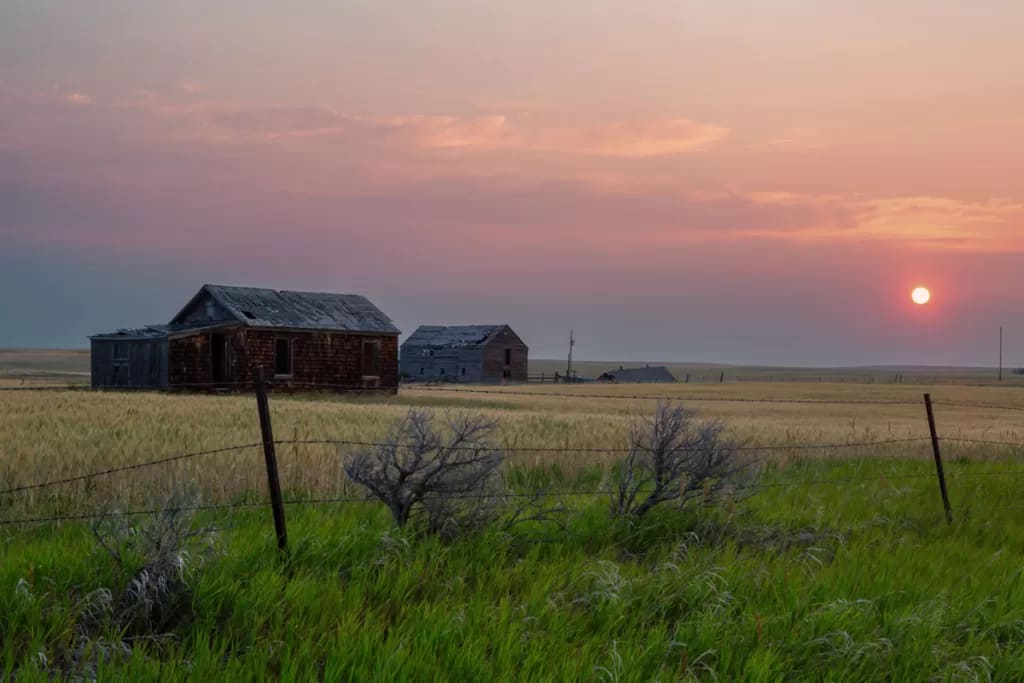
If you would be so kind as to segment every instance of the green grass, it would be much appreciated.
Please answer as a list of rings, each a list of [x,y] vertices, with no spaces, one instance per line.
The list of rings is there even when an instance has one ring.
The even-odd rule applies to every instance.
[[[573,497],[574,514],[565,532],[530,527],[466,537],[450,543],[393,530],[383,505],[369,503],[289,507],[288,520],[292,551],[287,563],[276,556],[269,510],[250,510],[201,516],[224,527],[225,552],[207,562],[195,580],[192,609],[167,642],[135,642],[130,658],[111,660],[98,671],[100,680],[642,680],[712,679],[761,681],[1020,680],[1024,679],[1024,510],[1019,502],[1022,465],[1019,454],[1001,460],[948,462],[955,524],[946,525],[930,463],[887,459],[807,460],[769,470],[759,494],[731,509],[688,514],[663,509],[639,524],[612,523],[604,498]],[[86,525],[0,529],[0,679],[48,680],[37,664],[40,652],[53,662],[78,617],[73,597],[113,582],[112,560],[98,552]]]

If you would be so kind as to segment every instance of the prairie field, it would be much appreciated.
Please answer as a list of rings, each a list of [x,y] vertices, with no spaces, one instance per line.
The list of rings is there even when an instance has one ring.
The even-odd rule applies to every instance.
[[[1024,391],[1020,387],[788,381],[657,385],[530,385],[499,387],[409,387],[395,396],[271,395],[270,404],[292,548],[286,560],[276,553],[270,511],[258,506],[267,488],[255,402],[251,395],[199,395],[32,389],[0,392],[0,492],[0,521],[150,509],[184,490],[219,509],[198,510],[193,524],[218,528],[218,552],[189,569],[189,602],[163,632],[129,637],[113,627],[83,644],[78,628],[89,614],[87,595],[121,580],[109,555],[98,546],[88,520],[0,525],[0,679],[49,680],[53,675],[105,679],[362,680],[1024,680],[1024,507],[1019,500],[1024,471]],[[364,493],[347,480],[340,464],[346,456],[382,438],[410,407],[441,413],[468,411],[493,418],[516,480],[541,484],[567,515],[563,527],[490,528],[447,541],[409,529],[395,529],[382,503],[349,500]],[[759,478],[752,495],[723,506],[660,510],[641,521],[612,520],[605,490],[624,453],[631,419],[650,413],[659,400],[676,402],[725,423],[728,435],[742,442]],[[954,519],[949,525],[943,516],[922,395],[932,393]],[[175,456],[241,447],[39,488],[21,488]]]

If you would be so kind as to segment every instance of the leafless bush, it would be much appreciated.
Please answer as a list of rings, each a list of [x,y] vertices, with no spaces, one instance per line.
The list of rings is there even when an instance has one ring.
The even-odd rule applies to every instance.
[[[724,424],[716,420],[698,421],[696,412],[670,403],[660,403],[652,417],[634,419],[630,427],[629,452],[619,469],[612,504],[613,515],[641,517],[658,505],[670,501],[678,502],[681,507],[699,499],[709,501],[720,497],[723,492],[736,491],[737,485],[746,479],[750,469],[740,456],[739,444],[724,437]]]
[[[381,445],[355,454],[344,462],[344,470],[352,481],[362,486],[387,505],[397,527],[405,526],[414,514],[423,514],[427,531],[449,535],[487,523],[499,515],[503,501],[503,487],[498,471],[505,455],[492,441],[496,423],[477,415],[463,414],[447,416],[439,427],[433,414],[412,408],[397,424]]]

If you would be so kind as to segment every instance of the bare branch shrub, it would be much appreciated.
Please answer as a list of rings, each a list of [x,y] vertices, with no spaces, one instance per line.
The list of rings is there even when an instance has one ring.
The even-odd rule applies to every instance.
[[[344,471],[352,481],[362,486],[387,505],[397,527],[404,527],[414,514],[423,514],[427,531],[449,535],[485,524],[499,515],[504,496],[498,470],[504,459],[504,452],[494,444],[495,423],[479,415],[463,414],[447,416],[439,426],[433,413],[412,409],[395,426],[382,444],[353,455],[344,462]]]
[[[628,455],[620,465],[613,494],[612,511],[614,516],[641,517],[658,505],[670,501],[676,502],[682,507],[695,500],[711,501],[720,498],[721,494],[736,490],[738,484],[745,480],[750,469],[741,457],[738,443],[723,436],[724,424],[717,420],[698,420],[696,411],[664,402],[659,404],[653,416],[634,419],[630,426]]]

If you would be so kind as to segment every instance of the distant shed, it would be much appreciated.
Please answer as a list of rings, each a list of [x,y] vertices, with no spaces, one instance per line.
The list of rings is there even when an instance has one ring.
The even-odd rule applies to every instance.
[[[508,325],[421,326],[401,345],[400,372],[403,377],[415,380],[435,380],[474,383],[503,382],[526,382],[528,377],[528,346]]]
[[[91,336],[92,360],[92,383],[93,387],[166,388],[244,388],[252,384],[255,368],[263,368],[273,377],[273,386],[303,388],[319,386],[329,389],[398,389],[398,330],[384,313],[361,295],[286,291],[256,288],[204,285],[169,323]]]
[[[605,372],[598,377],[596,381],[630,383],[654,383],[675,382],[676,378],[665,366],[647,366],[640,368],[620,368],[616,370]]]

